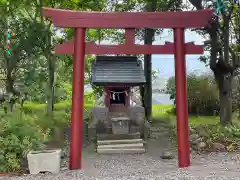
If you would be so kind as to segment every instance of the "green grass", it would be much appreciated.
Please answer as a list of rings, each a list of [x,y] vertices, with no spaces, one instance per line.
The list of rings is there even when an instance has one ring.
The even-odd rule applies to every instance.
[[[199,125],[204,124],[211,125],[218,124],[219,122],[219,117],[217,116],[197,116],[199,117],[195,116],[189,116],[189,123],[193,125]]]
[[[168,115],[167,111],[168,112],[169,111],[174,107],[171,105],[153,105],[152,108],[153,117],[156,117]]]
[[[153,105],[152,109],[153,113],[153,119],[154,123],[158,123],[159,120],[159,122],[168,121],[168,123],[172,124],[176,124],[176,116],[169,113],[169,111],[174,107],[171,105]],[[217,116],[189,116],[189,124],[194,125],[208,124],[210,125],[219,123],[219,117]]]
[[[153,113],[153,123],[159,123],[164,121],[165,122],[172,124],[176,124],[176,116],[170,113],[173,106],[171,105],[153,105],[152,109]],[[211,125],[212,124],[217,124],[219,121],[219,117],[209,116],[189,116],[189,124],[196,125],[207,124]],[[30,113],[34,113],[46,111],[47,105],[48,104],[42,104],[31,103],[27,104],[25,103],[23,108],[25,112]],[[71,101],[63,101],[65,102],[56,103],[54,106],[54,110],[57,111],[65,111],[70,113],[71,111]],[[86,116],[88,116],[94,106],[91,104],[84,104],[84,111]]]
[[[23,109],[26,110],[38,111],[42,111],[46,110],[47,106],[47,104],[30,103],[27,103],[23,105]],[[72,105],[71,102],[72,101],[64,101],[54,104],[54,110],[58,111],[59,110],[70,110]],[[93,105],[91,104],[84,104],[84,109],[89,111],[90,110],[92,109]]]

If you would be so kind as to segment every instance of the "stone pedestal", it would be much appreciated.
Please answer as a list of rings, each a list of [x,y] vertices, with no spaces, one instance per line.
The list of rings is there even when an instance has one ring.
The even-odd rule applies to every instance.
[[[35,151],[31,151],[27,156],[28,163],[30,174],[37,174],[41,172],[45,172],[58,173],[60,172],[61,152],[60,148],[56,150],[51,150]]]
[[[116,118],[111,118],[112,124],[112,130],[113,134],[128,134],[130,129],[130,118],[126,117],[118,117]]]

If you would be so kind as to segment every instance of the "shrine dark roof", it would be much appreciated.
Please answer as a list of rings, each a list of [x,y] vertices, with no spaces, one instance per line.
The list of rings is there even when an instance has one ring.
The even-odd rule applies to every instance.
[[[144,84],[146,80],[145,81],[144,71],[142,67],[142,62],[135,57],[133,56],[97,56],[96,60],[93,61],[92,66],[92,83],[96,85],[111,85],[115,84],[128,85],[139,85]]]

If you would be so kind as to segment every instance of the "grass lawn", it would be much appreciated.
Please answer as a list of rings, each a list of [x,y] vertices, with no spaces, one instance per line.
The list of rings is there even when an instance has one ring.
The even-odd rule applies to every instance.
[[[175,123],[176,125],[176,118],[175,116],[168,113],[173,107],[172,105],[153,105],[152,109],[153,111],[153,123],[164,122],[166,122],[174,125]],[[219,117],[209,116],[198,116],[200,117],[194,116],[189,116],[189,123],[194,125],[207,124],[217,124],[219,121]],[[24,104],[24,109],[26,112],[30,111],[35,113],[37,112],[41,112],[46,110],[47,106],[46,104],[38,104],[31,103],[27,104]],[[68,110],[70,113],[71,106],[71,102],[69,101],[63,101],[65,102],[56,103],[54,107],[55,111]],[[88,116],[94,106],[91,104],[84,104],[84,111],[86,116]],[[0,109],[0,115],[5,113],[3,113]]]
[[[168,111],[169,111],[174,107],[171,105],[153,105],[152,109],[153,113],[153,117],[154,123],[158,123],[159,120],[159,122],[166,121],[171,121],[168,123],[172,124],[176,124],[176,116],[169,114]],[[208,124],[215,124],[219,123],[219,117],[217,116],[189,116],[189,123],[193,125]]]

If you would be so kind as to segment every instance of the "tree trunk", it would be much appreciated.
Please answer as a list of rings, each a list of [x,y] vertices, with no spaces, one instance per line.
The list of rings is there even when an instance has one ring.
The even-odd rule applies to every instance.
[[[219,88],[220,108],[220,123],[223,125],[225,125],[232,122],[232,87],[233,75],[229,73],[229,75],[222,74],[219,78]],[[226,15],[223,16],[224,22],[223,41],[224,53],[224,57],[223,59],[226,64],[228,64],[230,59],[229,58],[229,35],[230,37],[229,30],[229,17]]]
[[[53,59],[51,55],[49,55],[48,63],[49,67],[48,66],[49,70],[49,80],[48,95],[48,101],[47,103],[48,105],[47,111],[50,115],[53,111],[54,107],[54,73],[55,71]]]
[[[49,34],[46,41],[47,43],[47,49],[45,50],[46,54],[45,55],[48,60],[48,64],[49,78],[48,88],[47,103],[47,112],[49,115],[52,114],[54,107],[54,82],[55,76],[54,78],[55,69],[55,65],[54,56],[51,52],[51,34]]]
[[[220,123],[223,125],[225,125],[232,122],[232,82],[233,78],[230,74],[230,76],[220,76],[216,77],[216,78],[218,82],[219,91],[220,107]]]
[[[7,93],[12,93],[12,95],[14,95],[15,97],[16,93],[13,86],[14,86],[14,82],[11,73],[13,71],[8,68],[7,71],[7,79],[6,77],[7,81],[6,84],[6,89]],[[13,112],[13,109],[15,101],[14,97],[11,97],[11,99],[9,99],[9,106],[10,112]]]
[[[43,49],[46,59],[47,57],[48,63],[49,81],[47,91],[47,114],[51,116],[53,112],[54,106],[54,86],[53,88],[54,82],[55,64],[55,63],[52,52],[51,51],[52,47],[51,34],[49,31],[49,33],[46,37],[46,46],[44,50]],[[42,8],[44,5],[44,4],[43,0],[39,0],[39,10],[41,23],[44,24],[43,17]],[[50,26],[48,27],[50,28]],[[50,31],[50,29],[48,30]]]
[[[150,55],[144,55],[144,72],[146,79],[146,83],[144,89],[144,99],[145,115],[148,120],[151,120],[152,116],[152,56]],[[152,44],[153,40],[154,34],[155,33],[153,29],[145,29],[144,45],[145,44]]]
[[[150,55],[144,55],[144,71],[146,79],[146,83],[144,89],[144,98],[145,114],[147,119],[151,121],[152,115],[152,56]],[[144,44],[147,44],[152,45],[153,40],[155,32],[155,29],[145,29],[144,40]],[[157,0],[150,0],[152,1],[147,1],[146,7],[145,8],[147,12],[155,12],[157,8]]]
[[[223,49],[224,54],[224,56],[222,60],[226,63],[229,63],[229,49],[230,21],[232,13],[233,12],[229,12],[227,13],[223,13],[222,15],[223,21],[221,21],[222,26],[223,24],[223,29],[219,29],[222,36],[223,44],[219,42],[219,37],[217,34],[217,30],[220,25],[219,21],[215,21],[217,22],[211,24],[211,27],[207,28],[207,32],[209,33],[211,41],[211,46],[210,67],[214,73],[215,75],[216,82],[218,83],[219,92],[220,104],[220,123],[224,125],[232,122],[232,82],[233,78],[232,74],[227,77],[228,76],[223,73],[225,72],[218,72],[222,70],[216,68],[217,58],[217,54],[219,50],[220,49],[218,48]],[[197,8],[197,10],[198,10],[202,9],[201,2],[192,1],[190,0],[191,4]]]
[[[220,61],[222,61],[227,64],[229,63],[229,26],[225,18],[225,31],[223,32],[224,42],[223,48],[219,47],[220,45],[218,42],[217,32],[216,30],[216,26],[213,25],[211,29],[209,29],[209,33],[211,38],[211,50],[210,63],[210,67],[214,73],[215,79],[218,85],[219,92],[220,108],[220,124],[225,125],[232,122],[232,82],[233,78],[232,74],[226,74],[225,72],[221,72],[221,70],[217,68],[216,64],[217,62],[217,55],[219,50],[220,55],[219,60]],[[224,56],[221,55],[224,51]]]

